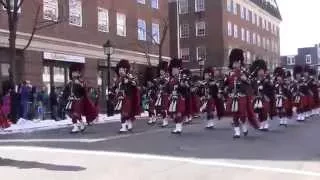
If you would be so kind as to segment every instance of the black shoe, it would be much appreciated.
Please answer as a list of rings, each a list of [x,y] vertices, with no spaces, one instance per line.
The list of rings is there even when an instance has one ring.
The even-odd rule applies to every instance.
[[[236,139],[240,139],[240,136],[236,135],[234,135],[233,138]]]
[[[216,128],[213,126],[209,126],[211,127],[205,127],[205,129],[210,130],[212,130]]]
[[[248,135],[248,131],[244,132],[243,133],[243,134],[246,138]]]
[[[173,134],[180,135],[183,133],[180,131],[172,131],[171,133]]]

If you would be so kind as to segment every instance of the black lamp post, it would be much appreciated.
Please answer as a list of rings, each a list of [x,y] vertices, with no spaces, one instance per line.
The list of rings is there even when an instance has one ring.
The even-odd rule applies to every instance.
[[[111,111],[111,108],[114,108],[110,105],[112,105],[111,101],[109,101],[109,97],[110,83],[110,70],[111,64],[110,59],[113,52],[113,48],[111,43],[110,40],[106,40],[108,41],[103,45],[104,53],[107,57],[107,89],[105,86],[105,82],[102,82],[102,91],[103,97],[107,97],[106,98],[107,106],[107,114],[108,116],[112,116],[113,115],[113,111]],[[105,98],[103,99],[105,102]],[[105,79],[102,80],[105,81]],[[106,93],[107,91],[107,95]]]

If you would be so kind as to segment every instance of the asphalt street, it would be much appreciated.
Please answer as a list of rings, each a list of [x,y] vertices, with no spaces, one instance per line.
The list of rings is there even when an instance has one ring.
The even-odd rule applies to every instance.
[[[314,116],[304,123],[291,122],[289,128],[279,127],[277,121],[272,121],[271,132],[262,132],[251,129],[248,137],[237,140],[232,139],[231,121],[227,119],[218,122],[215,130],[205,130],[203,121],[196,119],[192,124],[185,127],[182,135],[172,135],[170,132],[173,126],[163,129],[157,125],[149,127],[144,120],[137,121],[133,132],[126,134],[118,134],[119,123],[100,124],[89,127],[84,134],[70,134],[68,128],[20,134],[0,135],[0,165],[1,179],[22,179],[26,180],[49,179],[61,179],[120,180],[125,179],[136,180],[147,180],[151,179],[160,180],[182,179],[186,180],[211,179],[228,179],[247,180],[256,179],[260,180],[276,178],[294,180],[299,179],[316,180],[320,179],[320,142],[318,137],[320,126],[320,116]]]

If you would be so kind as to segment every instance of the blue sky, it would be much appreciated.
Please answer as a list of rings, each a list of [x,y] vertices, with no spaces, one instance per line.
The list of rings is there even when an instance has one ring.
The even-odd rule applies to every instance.
[[[319,11],[320,5],[320,0],[277,0],[283,18],[283,22],[280,26],[281,30],[281,55],[289,55],[297,53],[297,48],[302,47],[309,46],[313,46],[318,43],[320,43],[320,15]]]

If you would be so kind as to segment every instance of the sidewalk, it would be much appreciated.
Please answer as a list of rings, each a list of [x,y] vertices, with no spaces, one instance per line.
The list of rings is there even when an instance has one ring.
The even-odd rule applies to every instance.
[[[71,119],[67,118],[66,120],[57,121],[53,120],[32,120],[19,119],[17,123],[12,125],[8,128],[1,130],[0,131],[0,135],[3,134],[25,133],[28,133],[38,131],[48,130],[55,129],[64,128],[68,127],[72,125]],[[120,115],[115,115],[111,117],[107,117],[106,115],[100,114],[97,120],[94,121],[94,124],[103,124],[108,123],[119,122],[120,120]],[[137,117],[138,119],[145,118],[149,115],[146,113],[142,113],[141,115]]]

